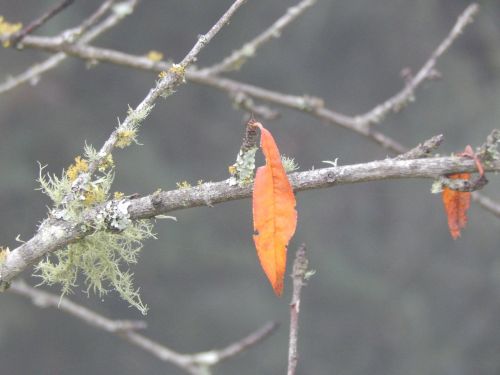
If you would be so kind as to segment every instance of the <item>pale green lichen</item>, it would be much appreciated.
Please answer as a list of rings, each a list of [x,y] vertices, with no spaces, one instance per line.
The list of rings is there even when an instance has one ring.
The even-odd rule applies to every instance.
[[[235,185],[244,186],[250,184],[253,180],[254,176],[255,164],[255,155],[258,148],[256,147],[252,147],[246,151],[240,150],[237,157],[236,161],[233,165],[229,167],[229,171],[232,176],[230,180],[230,185]]]
[[[192,187],[192,185],[188,182],[184,180],[185,181],[177,182],[176,183],[177,188],[182,190],[183,189],[188,189]]]
[[[295,171],[299,169],[299,167],[297,163],[295,162],[294,158],[291,158],[284,155],[282,155],[281,158],[282,163],[286,173],[290,173]]]
[[[437,178],[439,179],[434,180],[431,186],[431,193],[434,194],[439,194],[443,192],[444,187],[443,178],[441,177]]]
[[[146,105],[142,107],[144,108],[138,108],[134,109],[129,106],[128,112],[127,113],[130,125],[126,126],[124,130],[134,130],[136,131],[138,127],[142,122],[145,118],[147,118],[154,107],[154,104],[150,105]]]
[[[46,167],[40,165],[39,177],[38,181],[40,185],[40,190],[50,198],[53,202],[55,207],[61,206],[67,194],[71,193],[71,182],[64,171],[62,177],[59,178],[58,176],[48,174],[44,175],[42,170]]]
[[[78,156],[72,165],[60,177],[53,175],[42,175],[43,167],[41,167],[39,180],[42,191],[50,197],[54,204],[51,214],[53,218],[64,220],[78,227],[87,236],[55,252],[43,260],[35,267],[36,275],[42,279],[41,283],[51,285],[60,283],[62,296],[70,293],[77,284],[78,276],[83,274],[87,292],[92,291],[100,296],[106,294],[111,290],[117,291],[122,298],[145,314],[148,308],[142,303],[138,291],[133,285],[133,275],[128,269],[129,265],[137,262],[137,255],[141,248],[143,239],[154,237],[150,221],[143,220],[134,222],[130,219],[128,212],[130,201],[123,198],[123,194],[115,194],[115,199],[104,204],[109,198],[111,186],[114,179],[113,164],[111,155],[101,155],[90,146],[85,146],[85,160]],[[104,160],[100,165],[101,174],[75,191],[73,184],[80,174],[87,173],[89,163]],[[90,208],[97,210],[92,222],[84,222],[83,215]],[[58,236],[54,233],[47,233],[51,237]],[[69,195],[74,199],[68,199]]]
[[[43,260],[35,267],[38,276],[42,278],[42,283],[50,285],[61,284],[61,291],[63,296],[71,292],[77,285],[78,274],[82,274],[87,288],[87,292],[91,291],[100,296],[107,294],[111,289],[117,291],[122,298],[146,315],[147,306],[142,303],[137,289],[133,285],[133,274],[128,270],[123,271],[122,268],[137,262],[137,257],[144,239],[153,237],[152,226],[149,221],[139,221],[129,225],[119,233],[107,231],[97,231],[74,243],[69,245]]]

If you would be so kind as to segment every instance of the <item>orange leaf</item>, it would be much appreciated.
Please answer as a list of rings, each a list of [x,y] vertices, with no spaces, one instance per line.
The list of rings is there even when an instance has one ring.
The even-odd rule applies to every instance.
[[[255,178],[253,190],[253,203],[254,241],[261,265],[275,292],[279,297],[282,293],[284,276],[286,267],[286,256],[287,246],[296,229],[297,218],[296,203],[294,193],[283,166],[278,148],[270,132],[259,123],[254,121],[253,125],[259,127],[261,131],[261,147],[266,160],[266,165],[258,168]]]
[[[445,187],[442,193],[442,197],[445,209],[448,219],[448,224],[450,233],[453,239],[460,237],[460,232],[462,228],[464,228],[467,222],[467,211],[470,205],[471,193],[469,192],[459,192]],[[448,176],[451,179],[462,179],[467,180],[471,177],[469,173],[461,173]]]

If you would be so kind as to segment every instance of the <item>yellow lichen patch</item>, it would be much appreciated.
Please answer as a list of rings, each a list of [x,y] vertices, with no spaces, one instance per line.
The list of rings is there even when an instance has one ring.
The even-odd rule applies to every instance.
[[[106,199],[106,191],[100,187],[92,185],[92,186],[85,191],[84,196],[84,204],[87,206],[91,206],[91,205],[104,202]]]
[[[84,159],[83,159],[79,156],[78,155],[75,159],[75,163],[71,165],[70,166],[67,171],[66,174],[69,180],[73,181],[77,178],[80,173],[89,171],[88,170],[88,162]]]
[[[12,34],[18,31],[22,28],[22,24],[20,23],[10,23],[4,20],[3,16],[0,16],[0,36],[4,36]],[[11,41],[7,40],[3,42],[3,46],[6,48],[10,46],[10,42]]]
[[[10,249],[7,247],[0,247],[0,264],[2,264],[10,253]]]
[[[163,58],[163,54],[160,52],[155,50],[150,50],[146,56],[148,59],[154,62],[157,62],[162,60]]]
[[[169,68],[168,72],[174,74],[183,76],[185,73],[185,67],[179,64],[174,64]]]
[[[183,182],[177,182],[176,185],[178,189],[187,189],[192,187],[190,183],[186,181],[181,181]]]
[[[98,169],[100,172],[104,172],[109,169],[114,167],[114,161],[112,155],[113,154],[108,154],[100,163]]]
[[[124,193],[117,191],[118,192],[114,192],[113,196],[115,200],[120,200],[124,197]]]
[[[158,74],[158,78],[162,79],[166,77],[168,74],[166,71],[162,71]]]
[[[118,131],[117,136],[116,147],[123,148],[124,148],[130,145],[135,139],[136,134],[136,130],[130,129],[126,129]]]

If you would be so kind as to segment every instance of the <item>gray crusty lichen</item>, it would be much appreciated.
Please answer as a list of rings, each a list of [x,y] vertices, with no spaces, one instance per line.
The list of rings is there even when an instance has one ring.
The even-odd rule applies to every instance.
[[[81,231],[86,233],[85,237],[56,251],[35,265],[35,274],[42,279],[42,284],[52,285],[57,284],[61,285],[62,296],[72,292],[78,285],[80,274],[88,292],[92,292],[100,296],[114,290],[126,301],[146,315],[147,306],[142,302],[138,291],[133,284],[133,275],[129,269],[130,265],[136,263],[138,254],[142,247],[142,241],[153,236],[151,221],[147,220],[131,221],[128,212],[129,201],[120,193],[115,193],[113,200],[108,201],[111,187],[114,177],[114,166],[111,155],[99,159],[97,152],[87,145],[85,157],[76,157],[74,162],[60,177],[41,174],[39,181],[43,192],[50,197],[54,205],[50,214],[52,218],[62,219],[80,227]],[[75,191],[73,184],[80,174],[87,173],[89,165],[94,160],[102,160],[99,166],[100,175]],[[94,208],[95,214],[91,223],[84,222],[83,213]],[[74,197],[68,200],[68,196]]]
[[[253,117],[247,122],[245,134],[242,144],[237,156],[236,161],[233,165],[229,166],[230,177],[229,182],[230,186],[238,185],[242,187],[250,184],[254,181],[255,161],[255,156],[258,149],[257,139],[258,137],[257,128]],[[297,170],[298,166],[293,159],[285,156],[281,156],[283,166],[286,172],[289,173]]]

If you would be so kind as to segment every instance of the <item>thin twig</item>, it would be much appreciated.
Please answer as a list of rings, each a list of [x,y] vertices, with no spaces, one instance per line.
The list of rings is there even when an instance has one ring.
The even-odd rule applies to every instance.
[[[201,70],[202,74],[215,75],[228,71],[237,70],[245,63],[247,59],[254,56],[257,49],[274,38],[278,38],[281,34],[284,28],[286,27],[301,15],[317,1],[315,0],[303,0],[294,6],[289,8],[285,14],[277,20],[267,29],[255,38],[243,45],[240,49],[235,51],[229,56],[219,63]]]
[[[389,112],[399,112],[406,104],[414,99],[414,93],[418,86],[426,80],[434,76],[436,62],[446,51],[463,31],[467,25],[473,22],[473,18],[479,10],[479,4],[471,4],[466,8],[458,18],[454,26],[446,38],[440,44],[421,68],[415,76],[408,81],[402,91],[366,113],[355,117],[358,125],[362,127],[367,127],[372,124],[381,122]]]
[[[256,115],[259,118],[265,120],[274,120],[281,116],[279,112],[264,105],[259,105],[255,104],[252,98],[242,92],[239,92],[233,95],[231,93],[230,96],[233,102],[234,106],[247,112],[248,113]]]
[[[99,7],[90,17],[85,20],[77,27],[71,30],[71,34],[77,36],[82,35],[77,41],[78,44],[84,44],[93,40],[98,36],[109,29],[114,26],[127,15],[132,12],[137,3],[137,0],[129,0],[123,3],[131,12],[114,12],[98,24],[92,27],[109,9],[116,0],[108,0]],[[43,61],[33,65],[24,72],[14,77],[9,77],[5,82],[0,84],[0,95],[27,82],[35,82],[39,79],[40,75],[56,67],[68,57],[65,52],[59,52]]]
[[[477,203],[482,207],[490,212],[496,216],[500,218],[500,204],[497,202],[488,197],[481,195],[476,192],[471,195],[473,196],[472,197],[473,201]]]
[[[444,139],[443,135],[441,134],[433,137],[429,139],[408,151],[395,157],[394,160],[403,160],[416,159],[421,158],[430,157],[432,152],[433,152],[440,146]]]
[[[22,280],[12,283],[8,291],[30,298],[35,305],[41,308],[51,307],[55,307],[67,313],[76,317],[90,325],[111,333],[115,333],[127,331],[131,331],[140,329],[144,329],[148,326],[145,321],[113,320],[107,318],[87,308],[77,304],[66,298],[61,299],[61,297],[30,286]]]
[[[300,111],[322,120],[329,124],[343,127],[359,134],[378,144],[389,151],[396,153],[402,153],[408,150],[405,147],[395,140],[376,130],[359,125],[354,117],[350,117],[324,107],[324,103],[322,99],[315,97],[290,95],[266,89],[249,84],[226,78],[219,77],[200,74],[196,71],[191,71],[187,73],[186,78],[191,81],[200,84],[206,85],[232,94],[241,92],[249,96],[262,101],[275,104]]]
[[[62,0],[60,3],[47,11],[38,18],[34,20],[29,24],[18,32],[12,35],[8,36],[12,46],[17,46],[21,42],[23,38],[37,29],[63,10],[73,3],[76,0]]]
[[[418,178],[436,178],[447,174],[478,171],[475,162],[469,158],[463,157],[436,157],[424,159],[404,160],[387,159],[360,164],[318,169],[290,174],[289,178],[295,191],[332,187],[338,185],[393,179]],[[92,228],[94,220],[103,213],[103,209],[108,202],[82,213],[82,222],[75,223],[53,218],[45,220],[40,226],[37,233],[29,240],[10,252],[0,267],[0,285],[5,285],[23,270],[43,256],[89,234],[84,228]],[[224,181],[205,183],[195,187],[168,191],[159,191],[147,196],[130,200],[128,207],[129,218],[133,220],[149,218],[177,210],[202,206],[209,206],[228,201],[247,198],[251,196],[252,186],[232,186],[229,179]],[[485,166],[485,171],[500,171],[500,161],[494,161]]]
[[[298,340],[299,318],[301,298],[301,292],[307,278],[308,264],[308,260],[306,256],[306,247],[303,243],[297,250],[293,266],[292,276],[293,282],[293,288],[292,297],[290,305],[290,325],[289,340],[288,363],[288,368],[287,375],[295,375],[298,359]]]
[[[85,20],[77,27],[69,30],[77,35],[81,35],[89,29],[98,22],[100,18],[104,16],[117,0],[108,0],[103,2],[99,8],[90,16]],[[137,3],[137,0],[129,1],[125,2],[122,6],[128,7],[129,11],[121,13],[122,17],[126,14],[130,14]],[[121,14],[115,11],[114,14]]]
[[[231,344],[223,349],[191,354],[185,354],[179,353],[136,332],[137,330],[146,328],[146,323],[142,321],[112,320],[97,313],[66,298],[61,299],[60,296],[46,292],[38,288],[34,288],[21,281],[14,281],[8,291],[31,299],[34,305],[41,308],[52,307],[57,308],[61,311],[73,316],[94,327],[116,335],[165,362],[170,363],[193,375],[204,375],[213,366],[236,355],[260,342],[271,335],[277,327],[276,323],[270,322],[249,335]]]
[[[199,354],[192,355],[194,362],[201,366],[212,366],[222,361],[232,357],[259,343],[268,337],[278,328],[278,324],[275,322],[268,322],[263,326],[242,339],[231,344],[222,349],[199,353]]]

